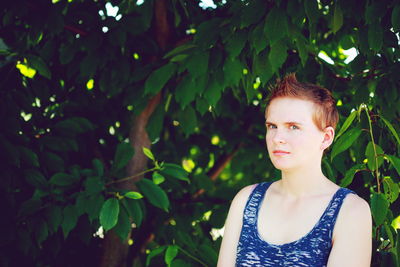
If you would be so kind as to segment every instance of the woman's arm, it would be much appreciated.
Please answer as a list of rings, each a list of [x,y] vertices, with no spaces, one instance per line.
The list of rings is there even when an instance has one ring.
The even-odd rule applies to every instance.
[[[218,262],[217,267],[228,267],[235,266],[236,258],[237,247],[241,231],[243,218],[243,212],[248,198],[255,185],[251,185],[244,188],[237,193],[233,200],[231,204],[225,224],[224,234],[219,253]]]
[[[367,202],[361,198],[353,194],[349,194],[345,199],[342,207],[339,213],[333,234],[333,245],[328,262],[328,267],[351,267],[355,266],[360,267],[365,267],[370,266],[372,250],[372,221],[370,208]]]

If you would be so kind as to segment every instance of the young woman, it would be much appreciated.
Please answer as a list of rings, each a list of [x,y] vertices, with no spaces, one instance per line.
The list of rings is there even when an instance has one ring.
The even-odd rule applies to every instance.
[[[272,91],[265,113],[267,133],[266,142],[270,158],[274,166],[282,172],[282,178],[272,183],[266,182],[245,187],[233,199],[227,218],[218,261],[218,267],[240,266],[298,266],[359,267],[370,266],[372,243],[372,223],[370,209],[368,203],[349,190],[338,186],[325,177],[321,170],[321,161],[324,151],[332,144],[338,117],[335,102],[329,91],[316,85],[297,82],[295,74],[290,74],[276,84]]]

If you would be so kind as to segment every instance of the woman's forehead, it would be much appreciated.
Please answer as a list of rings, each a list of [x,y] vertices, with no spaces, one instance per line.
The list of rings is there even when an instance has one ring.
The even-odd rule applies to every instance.
[[[268,121],[281,121],[285,122],[290,121],[294,121],[305,122],[312,121],[313,115],[315,111],[315,106],[311,101],[299,99],[297,98],[284,97],[280,98],[273,99],[267,108],[265,112],[265,116]]]

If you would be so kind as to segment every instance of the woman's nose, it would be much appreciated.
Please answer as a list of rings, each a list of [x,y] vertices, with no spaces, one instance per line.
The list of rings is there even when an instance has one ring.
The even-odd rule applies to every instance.
[[[283,131],[276,130],[274,135],[273,138],[273,142],[277,144],[281,144],[286,143],[284,133],[281,132]]]

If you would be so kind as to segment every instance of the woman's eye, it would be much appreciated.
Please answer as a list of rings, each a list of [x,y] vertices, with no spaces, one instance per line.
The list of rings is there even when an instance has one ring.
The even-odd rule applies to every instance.
[[[270,124],[268,124],[266,125],[267,129],[275,129],[276,127],[277,126]]]
[[[295,125],[291,125],[290,128],[290,129],[295,130],[299,129],[299,127]]]

